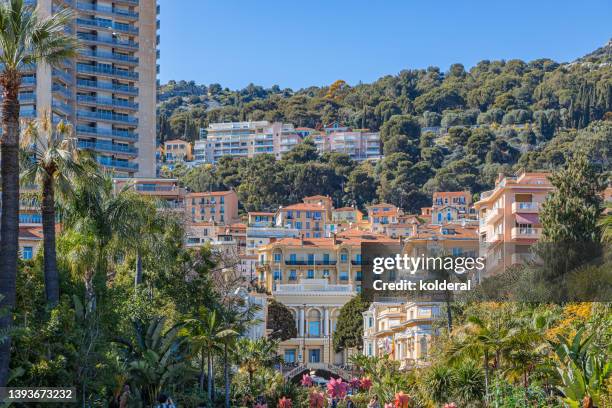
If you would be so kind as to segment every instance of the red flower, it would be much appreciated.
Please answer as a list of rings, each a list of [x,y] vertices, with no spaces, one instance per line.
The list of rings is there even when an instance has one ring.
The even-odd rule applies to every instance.
[[[457,405],[453,402],[449,403],[448,403],[444,405],[444,408],[457,408]]]
[[[362,377],[360,381],[360,385],[361,389],[366,391],[370,389],[372,385],[372,382],[370,378],[368,377]]]
[[[337,379],[332,378],[327,385],[327,391],[331,398],[338,398],[342,399],[346,396],[348,389],[348,384],[343,382],[341,378]]]
[[[360,388],[361,386],[361,380],[358,378],[352,378],[349,382],[351,388],[356,389]]]
[[[309,387],[313,385],[313,381],[311,376],[308,374],[304,374],[302,377],[301,384],[302,386]]]

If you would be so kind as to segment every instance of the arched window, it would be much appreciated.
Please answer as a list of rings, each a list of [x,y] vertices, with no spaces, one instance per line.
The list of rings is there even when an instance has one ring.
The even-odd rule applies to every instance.
[[[321,313],[316,309],[311,309],[308,313],[308,331],[309,337],[321,337]]]

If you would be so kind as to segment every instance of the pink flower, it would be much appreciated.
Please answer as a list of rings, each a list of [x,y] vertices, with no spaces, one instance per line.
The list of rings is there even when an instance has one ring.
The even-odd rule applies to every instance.
[[[314,391],[310,393],[309,398],[309,407],[312,408],[323,408],[325,405],[325,398],[323,393],[321,392]]]
[[[334,398],[338,398],[342,399],[346,396],[348,389],[348,384],[343,382],[341,378],[337,379],[332,378],[327,385],[327,391],[330,397]]]
[[[267,405],[267,404],[262,403],[258,403],[253,407],[256,408],[268,408]]]
[[[282,397],[278,402],[278,407],[281,408],[292,408],[292,400],[285,397]]]
[[[356,389],[360,388],[361,386],[361,381],[359,378],[353,377],[349,382],[351,388]]]
[[[372,385],[372,382],[369,377],[362,377],[360,381],[360,387],[361,389],[366,391],[370,389]]]
[[[311,376],[308,374],[304,374],[302,377],[301,384],[302,386],[309,387],[313,385],[313,381]]]
[[[384,408],[394,408],[393,405],[394,404],[389,403],[385,403]]]
[[[453,402],[449,403],[448,403],[444,405],[444,408],[457,408],[457,405]]]
[[[408,408],[410,399],[409,395],[405,394],[401,391],[395,395],[395,408]]]

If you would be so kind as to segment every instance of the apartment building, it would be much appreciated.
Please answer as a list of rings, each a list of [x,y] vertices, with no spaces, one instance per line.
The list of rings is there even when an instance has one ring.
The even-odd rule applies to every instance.
[[[370,231],[376,233],[386,234],[386,227],[390,224],[394,224],[398,223],[398,218],[403,215],[402,210],[392,204],[384,203],[367,206],[366,208],[368,213],[368,221],[370,225]]]
[[[280,227],[291,229],[296,229],[300,235],[306,238],[322,238],[325,234],[325,227],[329,216],[328,209],[323,205],[319,203],[298,203],[284,207],[280,207],[276,214],[276,225]]]
[[[193,151],[192,146],[190,142],[179,139],[175,139],[164,142],[164,151],[165,161],[171,163],[178,162],[193,161]]]
[[[479,220],[479,237],[481,245],[481,256],[486,256],[487,264],[487,273],[494,274],[513,264],[521,263],[530,256],[530,248],[541,236],[542,226],[538,215],[541,205],[553,188],[549,180],[550,173],[544,172],[521,172],[514,176],[506,176],[500,174],[493,190],[482,193],[479,201],[474,204]]]
[[[259,249],[259,280],[274,299],[286,305],[294,316],[298,333],[298,337],[280,343],[279,351],[286,362],[305,365],[312,369],[324,368],[331,364],[343,364],[347,362],[347,353],[335,353],[333,346],[333,337],[340,309],[347,302],[361,290],[361,243],[366,242],[392,242],[387,237],[358,230],[350,230],[329,238],[285,238],[271,243]]]
[[[62,8],[73,9],[75,18],[70,29],[80,40],[81,46],[76,57],[52,68],[44,64],[26,67],[20,92],[21,114],[24,118],[40,118],[50,113],[54,122],[65,120],[74,124],[79,147],[93,151],[99,164],[119,176],[155,176],[155,158],[157,50],[159,22],[157,16],[159,10],[155,0],[107,0],[103,1],[79,0],[39,0],[29,2],[37,5],[37,9],[41,16],[47,16]]]
[[[292,125],[277,122],[273,123],[266,121],[251,121],[247,122],[215,123],[209,125],[205,145],[205,162],[215,164],[222,156],[241,157],[253,157],[260,154],[272,154],[277,158],[281,158],[281,145],[287,148],[293,144],[292,140],[299,136]]]
[[[394,303],[373,302],[367,311],[363,312],[364,329],[363,338],[363,355],[381,357],[386,356],[400,363],[400,369],[409,369],[426,365],[431,341],[436,331],[431,327],[440,314],[440,304],[435,302],[416,302]]]
[[[294,228],[287,228],[276,226],[275,222],[276,218],[276,213],[272,212],[248,212],[248,221],[246,231],[246,255],[257,255],[258,248],[267,245],[271,242],[284,238],[299,237],[299,231]]]
[[[189,193],[185,196],[185,206],[187,219],[194,223],[197,222],[210,222],[218,224],[230,224],[239,220],[238,211],[238,197],[235,191],[219,191],[217,192],[211,192]]]
[[[341,208],[333,209],[332,214],[332,221],[335,223],[358,223],[362,221],[363,217],[363,213],[359,210],[353,207],[343,207]]]
[[[179,186],[177,179],[151,178],[140,177],[136,178],[113,178],[113,188],[116,193],[125,189],[131,189],[141,195],[153,198],[159,202],[160,209],[168,209],[180,211],[184,211],[185,205],[185,198],[187,191]]]

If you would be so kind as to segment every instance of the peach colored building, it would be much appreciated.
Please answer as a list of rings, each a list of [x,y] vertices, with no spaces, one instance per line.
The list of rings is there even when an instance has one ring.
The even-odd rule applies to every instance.
[[[500,175],[493,190],[482,193],[479,201],[474,204],[479,217],[479,234],[481,246],[481,256],[487,255],[487,273],[495,273],[512,264],[521,263],[529,253],[529,247],[541,237],[542,227],[539,217],[540,207],[553,188],[548,179],[550,173],[544,172],[522,172],[515,176],[506,176]]]
[[[175,139],[164,142],[164,152],[165,158],[167,162],[178,162],[193,161],[193,154],[192,147],[191,143],[180,139]]]
[[[343,207],[341,208],[337,208],[332,211],[332,221],[335,223],[358,223],[362,221],[363,217],[363,213],[357,209],[353,207]]]
[[[18,244],[20,257],[24,260],[29,260],[33,259],[41,248],[42,247],[43,239],[42,227],[20,225],[19,227]]]
[[[235,191],[220,191],[216,192],[188,193],[185,197],[186,218],[192,222],[212,222],[218,224],[228,224],[239,220],[238,211],[238,197]]]
[[[403,215],[402,210],[391,204],[383,203],[372,205],[367,207],[368,216],[368,220],[370,224],[370,231],[372,232],[386,234],[386,227],[390,224],[398,223],[398,218]]]
[[[276,226],[292,229],[297,229],[301,235],[307,238],[322,238],[325,234],[325,228],[327,221],[331,217],[326,206],[320,203],[299,203],[284,207],[280,207],[276,214]]]
[[[472,207],[472,198],[470,193],[466,191],[460,192],[437,192],[433,194],[433,200],[431,210],[431,223],[438,224],[442,224],[462,219],[476,218],[475,213]]]

